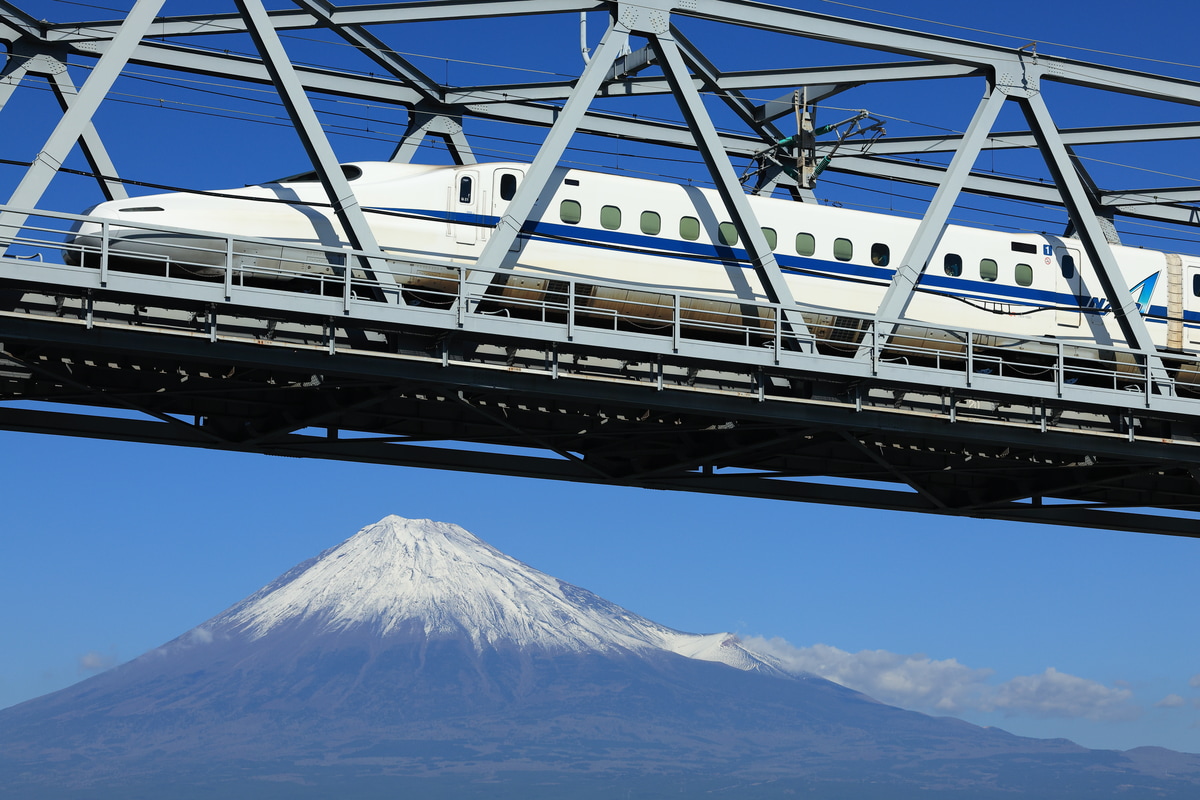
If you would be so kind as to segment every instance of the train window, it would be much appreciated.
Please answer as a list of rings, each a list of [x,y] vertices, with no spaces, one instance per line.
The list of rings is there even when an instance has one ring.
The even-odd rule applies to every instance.
[[[1065,279],[1070,279],[1074,277],[1075,273],[1075,264],[1074,257],[1070,254],[1063,254],[1061,258],[1060,265],[1061,276]]]
[[[998,266],[996,261],[989,259],[983,259],[980,263],[980,276],[984,281],[993,282],[997,280],[998,276]]]
[[[470,204],[472,200],[473,179],[468,176],[463,176],[460,180],[459,202],[463,204]]]
[[[700,224],[698,219],[690,216],[685,216],[680,219],[679,226],[679,233],[681,238],[685,240],[694,241],[698,239],[700,235]]]
[[[835,239],[833,248],[835,258],[841,261],[850,261],[853,256],[853,244],[849,239],[841,238]]]
[[[1031,243],[1013,242],[1011,244],[1011,251],[1016,252],[1035,254],[1039,253],[1036,245]]]
[[[738,242],[738,234],[735,225],[731,222],[722,222],[719,226],[719,240],[720,244],[728,246],[735,246]]]
[[[273,180],[268,182],[280,184],[285,183],[294,183],[319,182],[319,175],[315,170],[291,176]],[[347,181],[353,181],[361,177],[363,172],[361,168],[353,165],[340,165],[343,175]]]
[[[873,265],[880,266],[887,266],[890,261],[890,249],[886,244],[878,243],[873,243],[871,250],[871,261]]]
[[[815,252],[815,239],[813,235],[808,233],[798,233],[796,236],[796,251],[798,255],[805,256],[812,256]]]
[[[1018,286],[1030,286],[1033,281],[1033,268],[1028,264],[1020,263],[1015,266],[1015,279]]]
[[[579,202],[572,200],[563,200],[560,205],[560,218],[562,222],[570,224],[578,224],[581,220],[581,206]]]
[[[515,195],[517,184],[517,175],[510,173],[501,174],[500,183],[500,196],[503,201],[510,201]]]
[[[622,219],[621,211],[619,207],[608,205],[602,206],[600,218],[602,227],[609,230],[615,230],[620,228]]]
[[[773,251],[777,248],[777,233],[773,228],[763,227],[762,232],[770,249]]]
[[[944,256],[943,265],[944,272],[947,276],[954,277],[958,277],[962,275],[963,264],[961,256],[954,253],[948,253]]]
[[[640,219],[640,228],[642,233],[650,235],[658,235],[661,231],[661,220],[660,216],[657,212],[649,211],[642,211]]]
[[[1200,298],[1200,272],[1193,274],[1192,287],[1193,295]]]

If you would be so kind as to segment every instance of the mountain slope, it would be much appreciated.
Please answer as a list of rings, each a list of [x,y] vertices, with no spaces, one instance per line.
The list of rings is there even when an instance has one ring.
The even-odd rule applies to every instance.
[[[254,595],[164,646],[68,689],[0,711],[0,797],[156,797],[169,785],[172,797],[261,797],[267,786],[288,787],[282,796],[389,796],[402,788],[419,796],[500,797],[608,796],[605,787],[630,784],[648,792],[705,794],[722,786],[736,786],[740,795],[772,797],[796,791],[892,798],[936,788],[945,797],[1187,797],[1197,792],[1200,759],[1175,753],[1090,751],[1063,740],[1042,741],[893,708],[820,678],[787,674],[728,634],[701,635],[676,632],[520,563],[454,525],[389,517],[290,571]]]

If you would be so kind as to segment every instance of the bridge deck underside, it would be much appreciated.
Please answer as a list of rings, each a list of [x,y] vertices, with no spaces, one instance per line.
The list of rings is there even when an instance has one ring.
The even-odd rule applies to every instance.
[[[912,385],[781,370],[738,370],[736,366],[605,349],[502,340],[467,332],[338,323],[336,329],[319,319],[257,320],[240,336],[207,336],[209,322],[200,309],[157,309],[115,298],[85,326],[76,299],[9,286],[0,323],[0,398],[11,402],[0,405],[0,428],[179,445],[244,452],[493,473],[550,479],[1199,536],[1197,487],[1194,420],[1040,404]]]

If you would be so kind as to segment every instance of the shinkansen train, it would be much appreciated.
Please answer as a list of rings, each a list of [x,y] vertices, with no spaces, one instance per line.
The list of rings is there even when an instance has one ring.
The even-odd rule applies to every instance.
[[[577,299],[577,309],[631,314],[651,323],[665,291],[689,295],[682,319],[719,318],[767,297],[716,192],[678,184],[561,168],[521,235],[513,273],[491,290],[498,305],[523,303],[553,293],[572,279],[587,296]],[[1079,240],[1042,233],[1009,233],[949,225],[941,239],[905,316],[925,323],[990,331],[1015,337],[1054,337],[1078,346],[1119,343],[1123,338]],[[338,270],[320,251],[302,250],[301,245],[348,246],[315,172],[257,185],[211,193],[169,193],[101,203],[86,212],[109,220],[109,247],[114,261],[168,263],[200,279],[224,276],[225,251],[206,240],[136,228],[132,225],[181,227],[261,240],[235,243],[235,263],[264,281],[291,282]],[[413,297],[453,296],[460,271],[469,270],[522,180],[528,165],[505,162],[442,167],[364,161],[341,167],[381,247],[398,258],[431,259],[462,266],[424,269],[404,283]],[[918,224],[912,219],[773,198],[748,198],[791,291],[817,335],[846,340],[844,326],[834,321],[873,315]],[[1200,258],[1116,245],[1112,250],[1157,346],[1169,353],[1200,354]],[[90,222],[79,225],[66,252],[69,260],[87,262],[79,253],[99,251],[101,226]],[[1200,382],[1190,366],[1186,380]]]

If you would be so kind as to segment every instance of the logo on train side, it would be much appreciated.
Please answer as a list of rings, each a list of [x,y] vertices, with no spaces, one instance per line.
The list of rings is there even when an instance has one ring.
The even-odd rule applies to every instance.
[[[1160,274],[1155,272],[1130,288],[1130,294],[1135,298],[1134,302],[1139,313],[1146,313]],[[1107,299],[1098,297],[1091,297],[1087,306],[1105,313],[1111,309],[1111,305]]]

